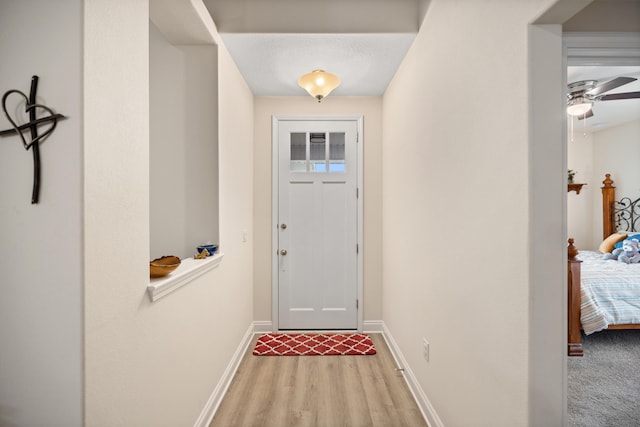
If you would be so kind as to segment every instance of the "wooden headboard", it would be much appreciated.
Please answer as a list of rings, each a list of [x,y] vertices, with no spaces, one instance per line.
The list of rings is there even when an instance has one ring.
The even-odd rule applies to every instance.
[[[614,181],[611,179],[610,174],[607,173],[603,182],[602,192],[603,222],[603,240],[618,230],[627,231],[639,231],[640,227],[640,197],[634,201],[629,197],[625,197],[618,201],[615,200],[615,186],[613,186]]]

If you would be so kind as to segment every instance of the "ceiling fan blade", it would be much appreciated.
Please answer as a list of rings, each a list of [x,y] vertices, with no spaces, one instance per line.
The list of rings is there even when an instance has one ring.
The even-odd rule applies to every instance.
[[[635,92],[619,93],[604,95],[598,97],[597,100],[602,100],[606,101],[608,100],[612,100],[631,99],[640,98],[640,90],[639,92]]]
[[[618,87],[637,80],[636,78],[626,77],[618,77],[592,89],[584,93],[589,96],[597,96],[605,92],[609,91]]]
[[[594,114],[592,108],[585,113],[586,114],[580,115],[578,116],[578,120],[581,120],[592,117]]]

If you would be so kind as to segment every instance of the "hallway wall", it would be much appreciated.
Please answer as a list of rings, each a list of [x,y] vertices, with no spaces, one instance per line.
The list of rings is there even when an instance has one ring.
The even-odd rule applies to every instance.
[[[529,171],[527,75],[527,24],[537,9],[531,2],[453,2],[433,0],[415,42],[387,90],[383,100],[383,239],[385,250],[383,261],[383,317],[444,426],[527,426],[529,406],[529,282],[528,271],[529,231]],[[431,343],[429,361],[423,357],[423,337]]]
[[[107,0],[86,0],[84,9],[85,125],[84,143],[85,257],[85,426],[174,426],[193,425],[201,414],[252,320],[252,255],[253,173],[251,161],[253,131],[252,127],[253,97],[225,49],[218,48],[219,158],[220,248],[225,255],[222,264],[172,293],[152,303],[145,292],[149,281],[149,45],[149,2],[145,0],[118,2]],[[242,242],[242,232],[247,229],[248,242]]]

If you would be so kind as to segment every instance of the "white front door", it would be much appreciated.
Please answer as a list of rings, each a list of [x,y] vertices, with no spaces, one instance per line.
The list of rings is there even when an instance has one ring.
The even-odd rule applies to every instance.
[[[279,120],[277,136],[278,150],[278,200],[276,245],[278,329],[358,329],[358,173],[357,148],[358,122],[354,120]]]

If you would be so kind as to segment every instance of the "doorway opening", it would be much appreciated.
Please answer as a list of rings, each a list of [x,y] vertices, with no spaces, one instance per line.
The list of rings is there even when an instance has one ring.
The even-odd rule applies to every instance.
[[[362,330],[363,323],[362,236],[363,187],[362,116],[274,116],[272,130],[272,187],[273,201],[272,223],[272,318],[274,330]]]

